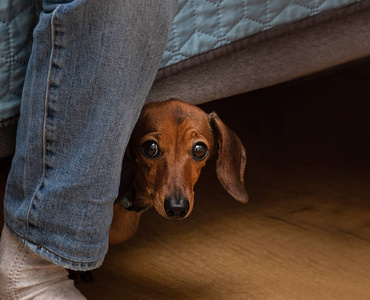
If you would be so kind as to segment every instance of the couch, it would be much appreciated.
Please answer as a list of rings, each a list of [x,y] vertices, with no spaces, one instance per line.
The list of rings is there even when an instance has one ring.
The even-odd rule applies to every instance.
[[[265,87],[297,78],[369,56],[370,52],[370,0],[209,0],[190,1],[179,0],[178,12],[174,20],[170,37],[156,79],[146,101],[159,101],[176,97],[196,105]],[[32,43],[32,31],[37,22],[40,1],[18,0],[3,0],[0,6],[0,157],[11,155],[14,151],[16,130],[24,76]]]

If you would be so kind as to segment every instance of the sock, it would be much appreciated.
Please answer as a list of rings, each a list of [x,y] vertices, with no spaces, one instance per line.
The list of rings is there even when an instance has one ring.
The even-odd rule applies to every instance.
[[[5,224],[1,237],[0,246],[0,299],[8,300],[23,299],[48,300],[52,299],[59,300],[72,300],[86,299],[75,287],[72,280],[68,279],[68,272],[62,267],[48,261],[29,250],[12,235]]]

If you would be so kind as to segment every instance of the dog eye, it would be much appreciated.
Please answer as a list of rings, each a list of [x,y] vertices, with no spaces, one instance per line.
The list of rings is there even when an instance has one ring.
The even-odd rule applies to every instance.
[[[204,143],[200,142],[199,142],[195,144],[192,151],[193,158],[197,160],[202,160],[206,158],[208,154],[208,150],[206,145]]]
[[[158,144],[154,141],[148,141],[144,143],[143,144],[141,147],[142,153],[146,156],[150,158],[153,158],[158,156],[159,154],[159,149]]]

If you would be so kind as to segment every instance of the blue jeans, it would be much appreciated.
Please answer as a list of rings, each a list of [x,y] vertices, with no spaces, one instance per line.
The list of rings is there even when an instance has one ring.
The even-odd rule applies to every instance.
[[[165,48],[172,20],[176,12],[177,4],[175,0],[150,1],[146,0],[123,1],[117,0],[44,0],[39,22],[34,31],[34,43],[24,85],[18,129],[16,150],[6,188],[5,203],[5,220],[10,231],[28,248],[46,259],[64,267],[77,270],[89,270],[100,266],[108,249],[108,234],[113,212],[113,203],[117,196],[124,152],[132,131],[155,76]]]

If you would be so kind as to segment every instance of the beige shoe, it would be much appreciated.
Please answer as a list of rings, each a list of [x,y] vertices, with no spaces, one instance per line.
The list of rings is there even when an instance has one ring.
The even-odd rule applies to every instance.
[[[68,273],[63,267],[54,264],[42,258],[29,250],[16,239],[5,225],[1,236],[0,249],[0,299],[4,300],[23,299],[48,300],[52,299],[59,300],[73,300],[86,299],[75,287],[72,280],[67,279]]]

